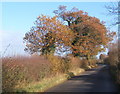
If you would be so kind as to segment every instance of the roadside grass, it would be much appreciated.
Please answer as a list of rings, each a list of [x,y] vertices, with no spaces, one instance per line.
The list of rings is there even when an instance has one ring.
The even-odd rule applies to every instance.
[[[42,81],[34,83],[32,83],[26,86],[22,86],[24,87],[20,89],[21,88],[16,89],[16,92],[24,92],[22,91],[29,92],[43,92],[49,88],[50,88],[65,81],[67,80],[66,76],[62,74],[63,75],[57,75],[53,77],[43,79]]]
[[[85,69],[78,68],[80,69],[77,69],[71,72],[69,72],[65,74],[58,74],[52,77],[43,79],[42,81],[34,83],[32,83],[27,86],[23,86],[23,88],[19,88],[17,89],[16,87],[16,92],[43,92],[48,91],[46,90],[57,85],[64,82],[65,81],[70,78],[74,76],[76,76],[85,71],[83,70]],[[71,75],[72,72],[73,75]]]
[[[52,87],[61,83],[74,76],[78,75],[86,69],[88,68],[87,65],[87,61],[83,60],[78,59],[80,58],[72,57],[66,57],[64,58],[56,56],[49,55],[47,56],[39,56],[23,57],[25,56],[8,57],[2,58],[2,89],[3,93],[6,92],[43,92]]]
[[[3,58],[2,59],[2,91],[5,92],[14,92],[16,87],[16,86],[21,88],[22,84],[26,85],[33,82],[37,82],[41,80],[46,77],[49,77],[51,73],[51,65],[48,60],[47,60],[43,57],[24,57],[18,56],[20,57],[16,56],[18,57],[14,57],[8,58],[9,57]]]

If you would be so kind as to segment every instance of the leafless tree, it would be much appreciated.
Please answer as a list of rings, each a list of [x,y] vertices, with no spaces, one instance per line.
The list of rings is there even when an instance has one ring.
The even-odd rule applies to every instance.
[[[106,5],[105,6],[105,7],[108,11],[108,15],[112,15],[115,16],[115,20],[114,18],[115,22],[114,21],[113,25],[117,25],[120,24],[120,1],[116,1],[118,2],[111,2],[110,4]]]

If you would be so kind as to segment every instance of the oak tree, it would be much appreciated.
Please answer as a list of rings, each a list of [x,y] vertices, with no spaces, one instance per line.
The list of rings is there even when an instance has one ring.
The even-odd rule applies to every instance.
[[[68,45],[71,47],[72,53],[75,56],[83,56],[87,58],[88,59],[93,56],[98,54],[98,52],[103,51],[107,46],[108,42],[112,40],[112,36],[113,37],[115,33],[108,30],[107,29],[104,24],[104,22],[99,20],[98,18],[89,16],[87,12],[83,12],[83,11],[76,8],[75,7],[73,8],[69,11],[66,9],[66,6],[59,6],[58,10],[55,10],[54,13],[60,18],[64,21],[67,22],[68,27],[69,27],[74,34],[74,37],[71,43],[71,45]]]
[[[89,58],[93,57],[106,48],[108,43],[111,41],[115,33],[108,30],[107,29],[104,24],[104,22],[99,20],[98,18],[89,16],[87,12],[83,12],[83,11],[76,8],[72,8],[69,12],[66,8],[66,6],[59,6],[59,8],[58,9],[54,11],[55,15],[54,17],[51,17],[43,15],[39,16],[36,21],[34,27],[32,27],[30,31],[26,33],[24,39],[26,43],[26,47],[25,50],[31,53],[31,54],[37,52],[38,52],[44,55],[44,54],[53,53],[57,50],[62,51],[64,50],[67,54],[67,51],[71,51],[74,56],[85,57],[86,57],[87,60],[89,60]]]
[[[35,23],[35,26],[31,28],[31,30],[25,34],[24,41],[26,42],[26,46],[25,51],[27,51],[31,53],[32,54],[36,52],[39,53],[43,54],[42,55],[50,53],[54,53],[56,47],[60,48],[63,44],[64,43],[68,45],[73,34],[72,35],[72,31],[70,34],[70,29],[65,25],[64,24],[64,23],[57,19],[57,16],[51,17],[43,15],[42,15],[38,17]]]

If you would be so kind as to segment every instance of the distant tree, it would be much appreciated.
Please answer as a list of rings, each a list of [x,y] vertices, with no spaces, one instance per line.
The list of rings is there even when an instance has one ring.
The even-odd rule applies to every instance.
[[[101,54],[99,57],[99,58],[102,62],[107,64],[108,62],[108,56],[104,54]]]
[[[102,53],[99,58],[99,59],[103,60],[105,57],[104,53],[103,55]]]

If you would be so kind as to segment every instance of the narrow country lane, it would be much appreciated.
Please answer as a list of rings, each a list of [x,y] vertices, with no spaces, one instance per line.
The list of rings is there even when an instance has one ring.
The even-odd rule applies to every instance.
[[[106,65],[101,65],[97,68],[91,69],[90,70],[83,73],[78,76],[76,76],[61,84],[52,88],[51,88],[45,92],[117,92],[117,88],[114,83],[109,73],[109,67]]]

